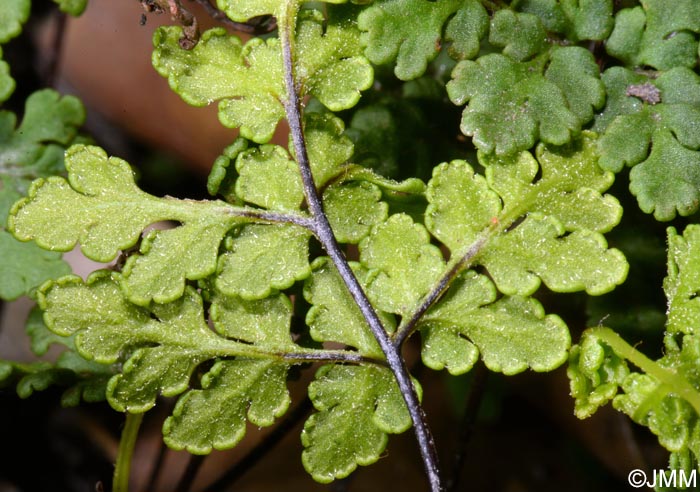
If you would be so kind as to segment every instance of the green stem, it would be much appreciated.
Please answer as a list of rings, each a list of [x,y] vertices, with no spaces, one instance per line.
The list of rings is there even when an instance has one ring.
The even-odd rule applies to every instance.
[[[144,414],[140,413],[136,414],[127,412],[124,428],[122,432],[114,475],[113,480],[113,492],[128,492],[129,486],[130,471],[132,458],[139,430]]]
[[[691,405],[700,416],[700,393],[688,382],[686,378],[676,372],[663,367],[650,359],[630,345],[621,337],[609,328],[600,326],[593,328],[589,328],[588,332],[592,335],[598,338],[610,346],[617,355],[626,359],[657,380],[663,385],[667,387],[691,404]]]
[[[162,220],[197,221],[204,215],[218,216],[222,215],[230,219],[240,217],[264,223],[284,223],[297,225],[309,229],[313,229],[313,221],[304,213],[285,213],[229,204],[218,200],[201,200],[150,197],[151,211],[161,211]],[[130,204],[126,202],[121,203],[125,206]],[[132,207],[139,206],[135,202]]]
[[[514,206],[504,208],[491,224],[486,227],[472,243],[461,249],[453,252],[452,258],[446,267],[443,274],[430,290],[415,307],[412,313],[404,318],[400,325],[392,336],[395,345],[399,347],[411,336],[418,327],[419,321],[432,305],[436,303],[448,289],[454,280],[464,271],[472,267],[476,258],[488,245],[491,238],[504,232],[531,209],[538,198],[559,184],[559,179],[550,177],[531,186],[523,198]]]
[[[444,273],[438,281],[428,293],[423,297],[410,316],[405,317],[392,337],[394,341],[395,346],[400,347],[404,342],[416,329],[420,320],[430,307],[440,299],[460,273],[472,266],[472,261],[477,254],[481,251],[493,233],[495,227],[490,227],[473,243],[465,250],[455,255],[455,260],[450,261],[446,268]]]
[[[382,359],[363,355],[355,351],[347,350],[319,349],[296,346],[277,350],[260,348],[256,346],[232,340],[219,338],[212,341],[208,346],[184,343],[172,342],[172,344],[195,351],[201,352],[206,358],[231,357],[257,359],[269,359],[294,363],[302,363],[311,361],[318,362],[330,362],[355,364],[368,363],[382,366],[386,366],[386,362]]]
[[[364,356],[355,352],[339,350],[318,350],[314,351],[309,350],[303,351],[286,353],[279,355],[283,360],[294,363],[315,362],[347,363],[352,364],[371,364],[383,367],[387,367],[386,361],[368,356]]]

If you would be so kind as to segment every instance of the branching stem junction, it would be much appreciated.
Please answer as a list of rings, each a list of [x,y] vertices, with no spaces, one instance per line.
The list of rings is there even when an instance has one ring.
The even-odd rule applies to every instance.
[[[334,235],[326,215],[312,176],[302,125],[302,111],[294,71],[293,45],[298,3],[294,0],[290,0],[278,23],[283,56],[285,83],[287,95],[285,109],[304,189],[305,197],[315,225],[315,235],[330,257],[383,352],[398,384],[409,411],[432,492],[439,492],[443,491],[439,473],[436,447],[409,372],[402,358],[398,347],[394,345],[368,298],[351,269]]]

